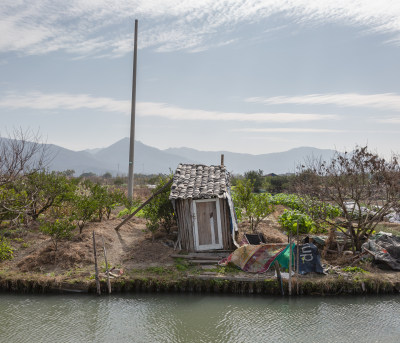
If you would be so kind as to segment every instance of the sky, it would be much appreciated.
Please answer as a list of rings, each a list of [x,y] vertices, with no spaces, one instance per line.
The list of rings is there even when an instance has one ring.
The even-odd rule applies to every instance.
[[[384,155],[400,152],[400,1],[302,0],[192,0],[68,0],[1,0],[0,8],[0,134],[5,136],[17,128],[39,132],[44,141],[74,150],[106,147],[129,135],[130,125],[134,20],[138,19],[138,46],[135,139],[158,148],[183,147],[214,151],[220,150],[256,154],[284,151],[301,146],[343,150],[366,144],[373,150]]]

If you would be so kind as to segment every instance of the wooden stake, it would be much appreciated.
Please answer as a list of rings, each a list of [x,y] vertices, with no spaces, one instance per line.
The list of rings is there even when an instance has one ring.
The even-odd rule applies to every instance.
[[[281,293],[283,297],[284,293],[284,292],[282,279],[280,271],[280,267],[278,262],[276,259],[274,262],[275,269],[277,274],[277,278],[278,284],[279,284],[281,288]]]
[[[221,166],[224,166],[224,154],[221,154]]]
[[[108,290],[108,294],[111,294],[111,285],[110,281],[109,270],[108,266],[106,250],[103,236],[101,236],[102,238],[103,248],[105,261],[106,267],[107,282]]]
[[[95,270],[95,277],[97,290],[97,294],[100,295],[101,295],[100,283],[99,278],[98,268],[97,261],[96,246],[95,237],[95,233],[93,230],[93,246],[94,252]]]
[[[292,289],[292,234],[290,231],[289,238],[289,253],[290,251],[289,260],[289,288],[288,293],[289,291],[289,296],[291,296],[292,291],[291,287]]]

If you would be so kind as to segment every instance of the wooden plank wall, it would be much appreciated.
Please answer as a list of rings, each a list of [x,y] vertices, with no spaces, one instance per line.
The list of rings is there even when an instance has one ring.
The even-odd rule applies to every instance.
[[[233,249],[233,244],[230,229],[229,209],[227,199],[219,199],[220,203],[221,219],[221,228],[222,232],[223,248],[224,250],[228,250]]]
[[[194,243],[193,230],[193,224],[192,211],[193,201],[188,199],[185,200],[177,199],[175,204],[176,206],[176,214],[178,218],[178,221],[181,243],[182,250],[195,251]],[[223,249],[228,250],[233,249],[233,244],[230,230],[230,226],[229,211],[228,204],[226,199],[219,199],[220,204],[221,218],[221,227],[222,233]]]
[[[193,228],[191,206],[192,208],[192,200],[182,200],[178,199],[176,202],[176,213],[178,217],[179,229],[181,242],[181,246],[183,250],[194,251]]]

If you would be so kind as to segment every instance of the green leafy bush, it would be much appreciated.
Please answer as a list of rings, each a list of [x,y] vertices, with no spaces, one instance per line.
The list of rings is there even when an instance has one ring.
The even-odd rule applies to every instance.
[[[312,198],[301,197],[295,194],[290,194],[280,193],[272,196],[271,202],[276,205],[282,205],[287,207],[293,210],[297,210],[301,212],[306,213],[315,219],[320,218],[333,218],[337,217],[341,215],[341,210],[337,207]]]
[[[17,190],[13,186],[13,184],[8,184],[0,187],[0,224],[7,223],[9,227],[17,225],[25,220],[25,211],[26,205],[29,200],[26,192]]]
[[[29,220],[36,220],[42,214],[46,214],[54,208],[65,208],[67,203],[72,201],[77,184],[76,180],[67,178],[64,173],[54,172],[50,173],[44,170],[40,170],[21,176],[12,182],[0,187],[0,222],[7,221],[10,227],[25,223]]]
[[[50,173],[43,170],[28,175],[20,181],[20,184],[16,186],[20,188],[26,193],[29,200],[26,206],[27,206],[26,212],[32,219],[36,220],[40,215],[53,206],[58,207],[62,206],[64,202],[72,200],[75,192],[77,182],[67,178],[63,173],[55,172]]]
[[[102,222],[104,216],[109,219],[112,210],[119,205],[126,203],[126,197],[123,191],[110,187],[100,185],[88,180],[86,180],[80,184],[75,193],[73,202],[75,219],[76,219],[81,233],[84,226],[89,222],[96,219]]]
[[[248,214],[248,209],[250,206],[253,185],[251,180],[237,180],[236,185],[232,190],[232,197],[235,207],[236,215],[239,221],[242,220],[243,212]]]
[[[137,205],[136,207],[128,208],[126,208],[120,211],[117,216],[119,218],[130,215],[131,214],[139,207]],[[135,216],[140,218],[144,218],[145,216],[143,209],[141,209]]]
[[[297,225],[299,225],[299,234],[307,234],[311,232],[316,228],[314,223],[312,219],[307,215],[296,210],[290,210],[292,211],[285,210],[283,214],[279,216],[278,221],[283,228],[287,230],[293,234],[297,234]]]
[[[51,222],[43,220],[41,220],[39,228],[41,232],[45,234],[50,236],[54,246],[56,252],[57,250],[59,240],[64,239],[70,239],[72,236],[72,232],[75,228],[72,218],[63,218],[61,219],[57,219]]]
[[[171,202],[169,199],[170,188],[168,186],[162,193],[158,195],[148,204],[143,208],[144,216],[147,221],[146,225],[147,229],[151,232],[154,240],[155,231],[156,232],[160,226],[162,227],[169,233],[171,229],[175,222],[175,216],[173,207]],[[152,193],[158,192],[168,182],[167,178],[160,177],[155,188]]]
[[[74,217],[78,224],[80,231],[81,235],[83,228],[87,222],[91,221],[95,216],[98,210],[98,203],[95,198],[92,197],[90,190],[85,187],[81,187],[80,191],[75,195],[74,202]]]
[[[262,193],[258,194],[252,193],[252,182],[249,180],[238,180],[235,189],[233,190],[232,197],[235,205],[235,209],[238,220],[242,220],[243,216],[249,219],[250,225],[252,231],[256,231],[257,227],[262,220],[274,211],[274,207],[271,201],[271,195],[267,193]]]
[[[13,251],[14,251],[10,244],[10,243],[6,238],[2,237],[0,237],[0,260],[5,260],[12,259],[13,257]]]

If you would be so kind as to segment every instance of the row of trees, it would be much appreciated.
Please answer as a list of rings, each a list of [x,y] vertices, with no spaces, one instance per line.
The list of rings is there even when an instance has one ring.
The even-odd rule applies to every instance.
[[[78,227],[81,234],[86,223],[92,220],[101,220],[105,217],[109,217],[112,209],[118,204],[126,203],[124,192],[115,187],[110,187],[98,184],[91,181],[72,177],[74,171],[58,172],[49,172],[44,169],[52,157],[48,155],[45,144],[40,143],[40,138],[35,132],[19,130],[13,132],[6,138],[0,138],[0,259],[12,258],[12,249],[4,235],[14,228],[29,228],[31,223],[38,223],[40,230],[51,237],[57,250],[58,239],[71,237],[73,230]]]
[[[316,159],[310,160],[298,167],[297,176],[294,183],[294,188],[297,194],[301,195],[307,212],[315,222],[328,225],[334,230],[341,231],[350,239],[355,250],[360,250],[363,241],[371,235],[378,224],[390,213],[400,211],[400,165],[397,157],[393,155],[388,159],[381,157],[377,154],[372,152],[366,147],[357,147],[352,152],[336,153],[330,161],[323,161]],[[313,213],[316,204],[321,201],[326,204],[333,205],[340,209],[340,214],[334,218],[328,215],[328,207],[321,208],[319,213]]]
[[[104,218],[108,219],[113,208],[118,205],[126,203],[124,192],[114,187],[103,186],[90,181],[67,177],[64,173],[54,172],[48,172],[44,170],[39,170],[20,176],[13,181],[0,186],[0,225],[9,229],[14,227],[27,226],[32,222],[38,222],[42,231],[54,237],[56,249],[58,238],[67,238],[75,227],[79,227],[80,234],[87,222],[95,220],[100,221]]]
[[[268,215],[273,204],[281,203],[293,210],[284,214],[280,219],[281,224],[288,229],[294,230],[298,222],[302,225],[302,229],[305,233],[315,227],[336,231],[340,231],[351,240],[354,251],[360,251],[362,242],[372,234],[378,223],[391,213],[400,211],[400,165],[397,156],[386,159],[370,151],[366,147],[356,147],[353,151],[344,153],[336,152],[333,158],[329,161],[312,158],[299,166],[295,175],[290,177],[290,188],[297,194],[291,198],[284,195],[286,203],[282,203],[283,199],[279,200],[279,196],[273,199],[266,194],[260,197],[253,193],[258,188],[254,186],[254,180],[262,175],[261,171],[256,173],[250,172],[245,176],[244,180],[237,180],[234,195],[239,211],[239,216],[244,215],[248,217],[254,230],[260,218]],[[263,201],[263,205],[257,205],[259,201]]]
[[[300,212],[311,218],[314,225],[343,232],[351,241],[355,250],[360,250],[362,241],[370,236],[378,223],[391,212],[400,210],[400,166],[396,155],[387,160],[369,151],[367,147],[358,147],[350,152],[338,153],[329,161],[311,159],[299,166],[295,175],[276,176],[274,175],[264,176],[261,170],[248,172],[242,177],[235,177],[233,181],[234,189],[233,196],[239,219],[244,216],[250,220],[251,229],[255,230],[260,221],[273,211],[273,206],[282,200],[260,191],[264,190],[275,193],[292,190],[299,196],[295,201],[289,200],[295,206],[292,210]],[[0,226],[12,227],[31,221],[39,221],[42,229],[56,237],[58,232],[65,236],[77,225],[81,232],[87,221],[100,220],[109,216],[114,205],[125,203],[127,207],[132,207],[118,188],[71,177],[68,173],[47,172],[43,169],[48,158],[44,146],[38,143],[37,135],[19,130],[10,138],[0,140]],[[174,214],[166,192],[144,209],[149,229],[154,233],[160,226],[169,231],[173,223]],[[286,215],[285,222],[298,221],[300,217],[295,213]],[[157,189],[163,186],[166,180],[161,178]],[[305,223],[310,221],[304,217]]]
[[[277,175],[275,174],[264,175],[262,170],[252,170],[244,173],[244,175],[234,175],[232,178],[232,185],[235,186],[240,181],[248,181],[251,183],[253,192],[256,193],[268,192],[274,194],[285,192],[289,192],[293,189],[292,185],[294,178],[294,174]]]
[[[113,208],[119,205],[125,205],[128,213],[137,206],[140,200],[130,203],[125,196],[125,192],[118,188],[118,184],[122,184],[126,181],[123,176],[114,178],[109,172],[99,176],[92,173],[86,173],[77,178],[74,177],[75,172],[71,170],[60,172],[50,172],[44,169],[51,159],[46,150],[46,145],[41,143],[39,135],[31,131],[24,131],[20,129],[13,132],[6,138],[0,138],[0,227],[9,229],[23,225],[27,226],[31,222],[39,222],[42,230],[56,238],[69,237],[73,229],[78,226],[81,233],[87,222],[94,220],[100,221],[104,218],[108,219]],[[144,216],[147,220],[147,226],[152,233],[160,226],[164,228],[169,232],[174,220],[174,213],[167,193],[163,193],[144,209]],[[164,185],[166,178],[161,175],[145,175],[137,174],[136,182],[142,184],[158,184],[156,191]]]
[[[79,178],[86,179],[90,180],[96,183],[108,185],[122,186],[123,185],[127,186],[128,182],[128,176],[122,175],[113,176],[109,171],[101,175],[98,175],[92,172],[85,172],[80,175]],[[148,174],[135,173],[135,186],[155,185],[159,180],[165,176],[162,174],[152,174],[146,175]],[[68,177],[69,176],[75,176],[75,170],[69,170],[63,173],[69,173]]]

